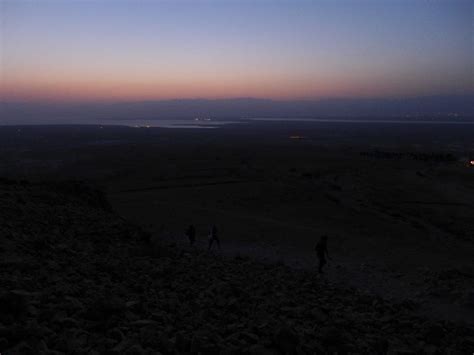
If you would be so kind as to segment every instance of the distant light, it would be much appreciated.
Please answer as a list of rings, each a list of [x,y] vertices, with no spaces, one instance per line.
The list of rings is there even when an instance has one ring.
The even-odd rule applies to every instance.
[[[288,137],[291,139],[305,139],[305,138],[304,136],[296,135],[292,135]]]
[[[469,163],[471,166],[474,166],[474,160],[470,160]]]

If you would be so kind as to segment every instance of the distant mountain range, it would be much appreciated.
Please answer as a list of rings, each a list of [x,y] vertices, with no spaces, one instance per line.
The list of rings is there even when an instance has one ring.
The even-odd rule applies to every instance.
[[[17,120],[40,123],[45,120],[59,120],[66,123],[70,120],[91,119],[171,119],[205,117],[228,119],[245,118],[303,118],[338,117],[390,118],[394,117],[444,119],[448,117],[454,119],[474,119],[474,94],[461,96],[437,96],[394,99],[352,99],[340,98],[317,100],[294,100],[282,101],[266,99],[245,98],[229,99],[184,99],[134,102],[67,104],[4,102],[0,103],[0,125],[4,119],[10,122]]]

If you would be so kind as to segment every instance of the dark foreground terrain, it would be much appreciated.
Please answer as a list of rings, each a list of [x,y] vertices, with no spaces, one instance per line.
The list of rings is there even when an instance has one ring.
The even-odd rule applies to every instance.
[[[4,354],[50,354],[59,353],[82,354],[167,354],[186,353],[219,354],[311,354],[315,353],[470,354],[474,348],[474,329],[465,323],[437,320],[419,314],[417,303],[388,301],[348,287],[337,286],[309,271],[292,269],[282,264],[266,264],[243,257],[223,257],[196,250],[190,252],[166,243],[156,235],[146,233],[114,213],[101,193],[77,183],[34,183],[2,180],[0,184],[0,315],[0,351]]]
[[[313,247],[322,234],[329,235],[329,252],[333,259],[327,267],[325,277],[333,283],[362,290],[396,302],[412,301],[420,306],[420,312],[435,319],[474,322],[474,166],[468,166],[469,157],[474,158],[474,124],[318,122],[282,122],[252,122],[225,125],[217,129],[198,129],[136,128],[121,126],[27,126],[0,127],[0,175],[14,179],[49,180],[78,179],[103,188],[114,209],[122,216],[153,235],[187,249],[184,231],[191,222],[197,228],[197,247],[206,249],[207,235],[211,224],[217,224],[222,244],[222,256],[246,255],[267,263],[283,262],[295,268],[314,271],[317,262]]]

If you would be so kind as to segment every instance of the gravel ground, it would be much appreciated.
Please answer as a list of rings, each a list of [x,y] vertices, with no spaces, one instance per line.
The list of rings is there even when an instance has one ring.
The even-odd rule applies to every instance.
[[[265,263],[243,256],[230,257],[186,250],[147,233],[124,220],[111,211],[102,194],[79,183],[33,183],[2,180],[0,184],[0,287],[0,351],[4,354],[122,354],[283,354],[344,353],[403,354],[472,353],[474,346],[474,329],[465,323],[435,320],[419,315],[416,303],[391,301],[374,296],[357,289],[334,284],[310,271],[300,270],[276,263]]]

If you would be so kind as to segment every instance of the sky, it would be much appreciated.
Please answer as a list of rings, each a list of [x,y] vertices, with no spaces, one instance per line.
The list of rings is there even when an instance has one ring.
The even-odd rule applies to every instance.
[[[71,0],[0,0],[0,101],[52,102],[111,102],[192,98],[212,99],[246,97],[288,100],[337,98],[389,98],[437,95],[464,95],[474,93],[474,41],[473,34],[474,0],[333,0],[329,1],[279,0],[175,0],[171,1]]]

